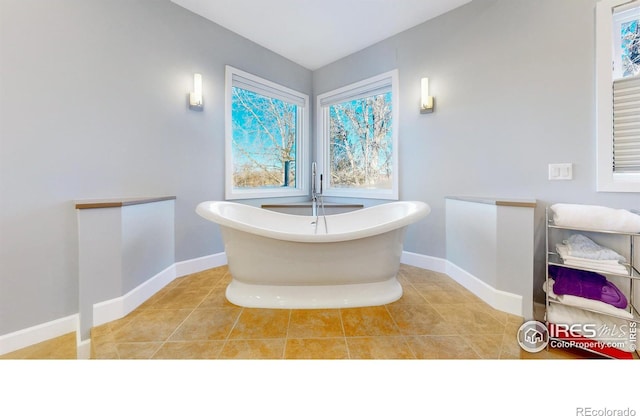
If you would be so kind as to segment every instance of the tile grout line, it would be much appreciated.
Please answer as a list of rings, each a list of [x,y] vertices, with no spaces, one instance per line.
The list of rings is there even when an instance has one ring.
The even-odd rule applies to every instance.
[[[180,323],[176,327],[167,337],[164,341],[162,341],[160,345],[151,355],[148,359],[153,359],[158,352],[168,341],[184,324],[189,318],[196,310],[206,299],[213,291],[218,282],[222,280],[226,274],[226,273],[220,278],[216,284],[212,285],[208,292],[202,299]],[[177,288],[185,284],[186,280],[177,284]],[[177,309],[183,309],[182,307]],[[167,295],[165,294],[163,297]]]
[[[219,359],[221,355],[228,343],[229,339],[230,336],[240,319],[245,310],[245,308],[244,307],[240,307],[240,312],[236,318],[223,341],[223,343],[215,359]],[[223,276],[218,283],[222,282],[230,273],[228,269],[227,270]],[[223,285],[228,286],[228,282]],[[225,298],[226,300],[226,296],[225,294]]]
[[[403,333],[403,332],[399,326],[391,313],[388,308],[386,303],[386,305],[384,305],[385,309],[390,317],[392,321],[398,330],[399,335],[398,336],[405,344],[406,345],[413,356],[414,359],[416,359],[416,353],[415,353],[406,339],[407,335]]]
[[[338,313],[340,321],[340,324],[342,332],[342,337],[344,341],[346,349],[347,355],[347,359],[352,359],[348,341],[347,340],[346,333],[343,320],[342,315],[343,308],[338,308]]]
[[[417,359],[417,354],[411,346],[411,345],[407,340],[407,335],[403,333],[393,316],[385,304],[385,307],[391,318],[394,323],[398,328],[400,335],[412,354],[414,359]],[[425,301],[425,303],[432,307],[431,303],[421,294],[413,284],[413,282],[407,277],[403,275],[403,281],[407,282],[410,287],[417,292],[420,297]],[[403,288],[403,295],[404,293],[404,286]],[[440,317],[444,320],[442,316]]]
[[[291,323],[292,309],[289,309],[289,314],[288,319],[286,332],[285,333],[283,350],[281,359],[286,359],[286,352],[289,336],[289,331]]]
[[[408,285],[419,294],[417,295],[420,296],[426,303],[430,305],[430,304],[426,298],[421,294],[413,284],[413,282],[408,278],[404,276],[403,277],[403,281],[407,282]],[[403,331],[400,331],[403,340],[408,347],[414,359],[417,359],[417,354],[406,339],[406,335],[401,332]],[[391,313],[388,314],[390,314],[393,321],[397,324]],[[403,288],[403,296],[404,294],[404,286]],[[403,273],[400,270],[399,273]],[[387,310],[388,312],[388,307]]]
[[[427,299],[414,285],[412,280],[405,276],[405,281],[411,286],[426,303],[426,304],[430,306],[441,319],[449,325],[451,325],[443,314],[436,308],[434,304]],[[464,337],[464,334],[461,334],[460,331],[453,326],[453,328],[456,333],[455,335],[450,334],[448,335],[438,335],[441,336],[461,337],[466,344],[466,345],[470,346]],[[406,337],[404,341],[408,344],[409,348],[413,355],[417,358],[416,352],[411,348],[410,344],[406,342]],[[422,336],[431,337],[435,335],[419,335]],[[479,356],[476,350],[471,347],[474,352]]]
[[[242,315],[246,309],[245,307],[241,307],[240,313],[239,313],[230,329],[223,341],[223,344],[217,356],[216,355],[216,359],[219,359],[221,355],[228,343],[230,338],[231,333],[232,333],[240,319]]]
[[[161,296],[152,303],[146,306],[144,306],[150,299],[148,299],[128,314],[127,316],[133,313],[137,312],[140,314],[147,310],[152,309],[151,306],[157,303],[165,297],[172,291],[178,287],[182,285],[183,282],[179,282],[175,284],[170,289],[166,286],[160,290],[168,289]],[[132,318],[117,331],[119,331],[131,325],[139,317],[137,316]],[[114,349],[118,359],[122,359],[119,352],[117,346],[119,343],[113,341]],[[149,357],[150,360],[164,344],[162,341],[161,344]],[[108,331],[113,335],[113,331]],[[92,343],[93,345],[93,337],[91,337]],[[159,292],[152,296],[152,297],[158,294]],[[121,319],[125,318],[126,316],[122,318]],[[172,283],[176,281],[174,280]]]

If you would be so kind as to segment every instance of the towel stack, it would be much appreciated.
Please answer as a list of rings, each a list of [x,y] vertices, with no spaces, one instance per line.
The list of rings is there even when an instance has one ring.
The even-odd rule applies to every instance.
[[[628,270],[624,264],[627,261],[625,257],[610,249],[599,245],[587,237],[581,234],[573,234],[561,244],[556,244],[556,249],[563,261],[565,265],[590,269],[613,273],[627,274]]]
[[[619,232],[640,233],[640,215],[634,210],[615,209],[601,206],[570,204],[555,204],[550,207],[555,225],[593,230],[605,230]]]
[[[625,328],[634,316],[629,307],[628,299],[622,291],[604,275],[597,272],[630,276],[630,269],[627,259],[615,251],[597,244],[583,234],[574,234],[554,247],[562,260],[563,266],[549,264],[548,269],[548,278],[543,287],[549,298],[554,301],[548,304],[546,319],[551,324],[583,324],[596,325],[598,332],[594,335],[580,335],[588,339],[607,343],[613,341],[618,342],[615,348],[610,348],[606,351],[597,346],[592,348],[607,355],[622,358],[632,358],[617,354],[617,350],[626,353],[636,351],[637,342],[634,335],[632,339],[629,331],[614,335],[608,328]],[[606,231],[628,234],[640,233],[640,211],[615,209],[598,206],[567,204],[555,204],[550,207],[551,219],[554,225],[568,229],[599,232]]]

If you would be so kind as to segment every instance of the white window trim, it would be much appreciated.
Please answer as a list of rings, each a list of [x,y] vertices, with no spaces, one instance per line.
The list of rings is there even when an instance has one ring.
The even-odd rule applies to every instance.
[[[305,196],[309,194],[310,173],[308,161],[309,157],[309,112],[309,96],[305,94],[283,86],[228,65],[227,64],[225,76],[225,196],[226,200],[241,199],[279,197]],[[297,129],[299,136],[296,145],[296,186],[287,188],[274,188],[238,189],[233,187],[233,166],[232,143],[233,134],[232,111],[232,87],[234,83],[234,77],[243,79],[247,82],[242,88],[254,84],[261,94],[287,101],[294,101],[298,106]]]
[[[640,192],[640,174],[632,173],[613,173],[613,143],[612,134],[613,128],[612,105],[613,100],[612,85],[613,81],[612,66],[613,46],[612,37],[612,12],[613,8],[631,2],[628,0],[600,0],[596,5],[596,118],[597,192]]]
[[[331,186],[330,179],[328,174],[323,175],[323,195],[333,197],[343,197],[373,199],[398,200],[399,196],[399,151],[398,147],[399,103],[398,70],[397,69],[318,95],[316,100],[317,130],[316,149],[318,173],[328,172],[329,148],[326,134],[329,130],[329,120],[327,106],[348,99],[368,96],[371,91],[390,84],[392,96],[392,146],[393,152],[392,157],[393,171],[392,186],[390,190],[380,189],[370,189],[336,188]]]

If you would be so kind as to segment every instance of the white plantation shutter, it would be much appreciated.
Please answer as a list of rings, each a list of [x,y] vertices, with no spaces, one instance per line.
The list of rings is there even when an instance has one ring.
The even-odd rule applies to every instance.
[[[613,170],[617,173],[640,173],[640,76],[635,76],[613,81]]]

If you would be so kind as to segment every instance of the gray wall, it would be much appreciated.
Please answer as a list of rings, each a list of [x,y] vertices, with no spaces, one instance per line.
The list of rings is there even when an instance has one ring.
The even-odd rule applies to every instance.
[[[216,226],[193,212],[198,201],[224,198],[224,67],[227,63],[311,95],[313,73],[166,0],[0,0],[0,335],[78,313],[77,223],[73,200],[89,198],[176,195],[176,262],[224,251]],[[187,93],[191,90],[194,71],[203,73],[205,108],[202,113],[187,110]]]
[[[474,0],[464,6],[314,72],[314,93],[319,94],[351,82],[398,67],[400,79],[400,197],[425,201],[433,207],[430,217],[409,229],[405,247],[408,251],[445,258],[445,195],[536,198],[541,203],[536,215],[536,291],[544,272],[544,206],[556,202],[596,204],[622,208],[640,208],[639,193],[596,193],[596,175],[594,38],[595,0]],[[430,90],[436,101],[435,113],[423,115],[419,113],[420,77],[430,77]],[[569,162],[574,163],[574,181],[548,181],[547,164]]]

